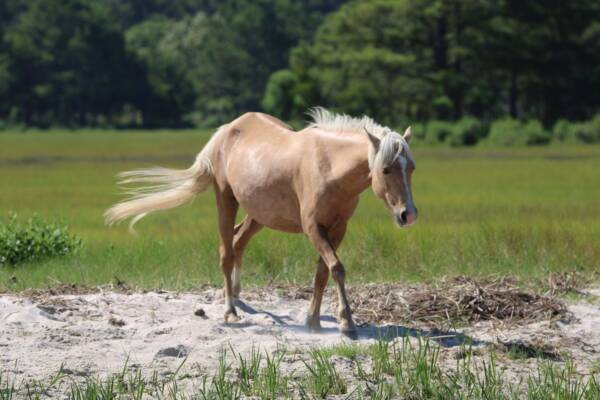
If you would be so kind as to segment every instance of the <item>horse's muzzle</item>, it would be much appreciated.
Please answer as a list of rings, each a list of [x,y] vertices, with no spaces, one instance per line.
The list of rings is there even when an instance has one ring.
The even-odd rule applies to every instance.
[[[414,224],[416,221],[418,213],[416,209],[413,210],[415,211],[409,211],[405,209],[399,213],[395,213],[395,220],[396,224],[400,227],[408,227]]]

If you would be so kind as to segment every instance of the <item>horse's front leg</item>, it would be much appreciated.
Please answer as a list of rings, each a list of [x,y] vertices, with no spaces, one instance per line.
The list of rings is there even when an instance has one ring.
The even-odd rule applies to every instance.
[[[354,323],[352,319],[352,315],[345,288],[345,270],[335,251],[341,242],[345,232],[345,224],[341,225],[335,229],[327,231],[324,227],[314,223],[307,226],[306,233],[309,239],[321,256],[323,262],[331,273],[336,285],[338,296],[338,312],[340,331],[345,335],[353,339],[357,339],[357,331]],[[315,321],[315,310],[318,314],[319,311],[314,309],[313,305],[320,305],[320,300],[323,290],[317,292],[317,288],[315,284],[315,290],[311,304],[311,310],[309,310],[309,321]],[[311,319],[310,311],[313,314]],[[319,297],[317,302],[317,295]]]

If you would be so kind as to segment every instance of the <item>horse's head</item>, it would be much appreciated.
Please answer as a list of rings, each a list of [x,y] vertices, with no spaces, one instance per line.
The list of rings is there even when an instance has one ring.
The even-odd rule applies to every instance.
[[[409,126],[403,136],[390,130],[385,131],[381,137],[375,136],[365,128],[371,143],[369,151],[369,163],[371,171],[372,185],[373,190],[377,196],[384,200],[387,206],[393,213],[396,224],[400,227],[407,227],[415,223],[418,212],[413,201],[411,183],[411,178],[415,168],[415,163],[412,157],[408,144],[411,138],[411,129]]]

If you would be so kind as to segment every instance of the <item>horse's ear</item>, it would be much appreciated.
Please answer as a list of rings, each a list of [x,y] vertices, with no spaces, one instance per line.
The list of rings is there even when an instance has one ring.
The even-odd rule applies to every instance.
[[[410,143],[412,136],[412,131],[410,125],[405,131],[403,137],[406,141],[408,143]]]
[[[376,152],[379,150],[380,143],[380,139],[367,130],[367,129],[365,126],[364,129],[366,133]]]

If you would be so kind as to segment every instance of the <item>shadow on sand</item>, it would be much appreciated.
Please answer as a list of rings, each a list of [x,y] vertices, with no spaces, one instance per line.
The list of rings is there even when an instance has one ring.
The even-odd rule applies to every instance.
[[[456,331],[446,330],[411,328],[398,325],[385,325],[377,326],[369,324],[365,324],[358,327],[358,340],[364,340],[375,339],[389,341],[402,337],[426,338],[438,344],[443,347],[452,347],[466,345],[478,346],[486,343]],[[261,310],[257,310],[248,304],[238,299],[235,304],[239,310],[251,315],[264,314],[271,318],[276,324],[284,327],[302,332],[307,332],[306,326],[299,324],[287,315],[276,315],[270,312]],[[323,327],[320,332],[322,334],[335,334],[340,333],[336,327]],[[325,322],[336,323],[338,319],[329,315],[321,315],[321,321]],[[252,323],[242,323],[234,325],[238,327],[244,327],[252,325]]]

